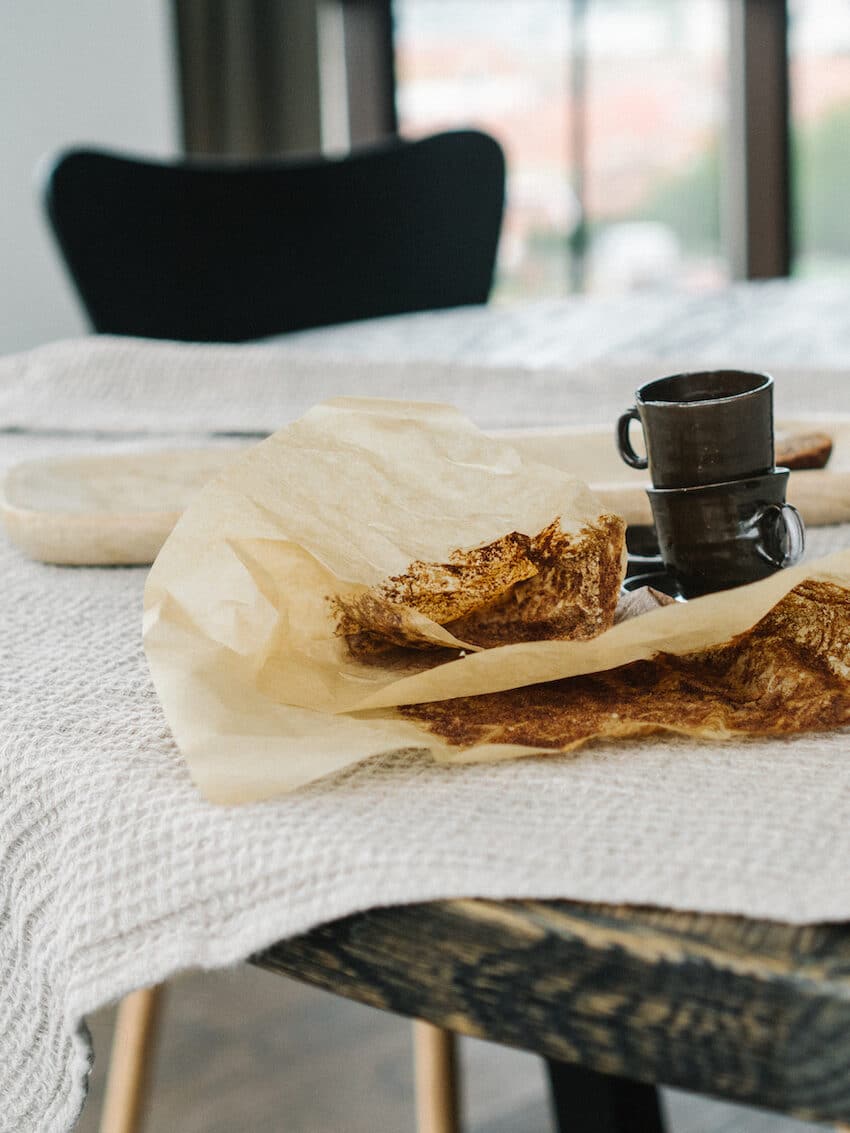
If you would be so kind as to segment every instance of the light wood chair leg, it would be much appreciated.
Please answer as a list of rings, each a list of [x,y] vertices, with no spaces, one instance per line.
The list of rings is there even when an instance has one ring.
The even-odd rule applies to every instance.
[[[456,1047],[455,1037],[451,1032],[441,1029],[418,1019],[413,1026],[417,1121],[418,1133],[460,1133]]]
[[[100,1133],[141,1133],[146,1098],[146,1087],[150,1074],[159,1013],[162,1005],[164,985],[160,984],[131,993],[122,1000],[118,1010],[100,1126]]]

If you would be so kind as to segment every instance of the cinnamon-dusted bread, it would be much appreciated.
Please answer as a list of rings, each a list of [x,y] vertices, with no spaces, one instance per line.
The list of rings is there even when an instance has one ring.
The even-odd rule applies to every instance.
[[[833,440],[825,433],[813,432],[804,434],[778,434],[776,438],[775,453],[775,465],[795,470],[824,468],[832,454]]]

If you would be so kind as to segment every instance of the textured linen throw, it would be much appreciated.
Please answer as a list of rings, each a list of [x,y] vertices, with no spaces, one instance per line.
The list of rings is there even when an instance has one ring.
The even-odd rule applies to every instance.
[[[370,906],[457,896],[569,898],[640,903],[804,921],[850,918],[850,767],[846,734],[812,735],[787,740],[698,744],[666,738],[594,746],[577,759],[550,757],[502,764],[444,767],[415,750],[373,760],[279,800],[233,808],[210,805],[199,796],[172,741],[148,676],[141,643],[143,569],[64,569],[32,563],[0,539],[0,1131],[70,1130],[84,1100],[90,1050],[83,1018],[112,999],[190,966],[215,967],[237,961],[276,940]],[[452,400],[482,426],[603,421],[628,404],[637,382],[661,369],[652,356],[675,356],[684,303],[658,300],[636,308],[630,333],[644,332],[644,363],[613,368],[600,363],[555,372],[545,356],[520,372],[513,338],[505,366],[462,367],[457,359],[475,360],[487,325],[502,335],[503,312],[452,313],[340,330],[280,344],[245,347],[199,347],[87,338],[0,362],[0,464],[41,456],[207,443],[209,431],[270,431],[322,398],[347,393]],[[850,411],[850,373],[799,369],[777,374],[782,412]],[[769,338],[767,313],[781,291],[762,292],[762,315],[749,291],[732,293],[702,322],[702,341],[717,353],[742,316]],[[592,317],[583,306],[547,304],[510,317],[525,335],[530,360],[542,328],[561,319],[564,359],[576,319],[585,329]],[[812,365],[850,364],[850,347],[821,344],[814,329],[806,343]],[[850,544],[850,530],[828,527],[811,532],[812,556]],[[321,361],[322,353],[367,356],[370,341],[382,364]],[[422,362],[436,339],[456,356],[441,363]],[[788,361],[799,358],[799,326],[789,326]],[[763,363],[782,363],[783,344],[772,338]]]

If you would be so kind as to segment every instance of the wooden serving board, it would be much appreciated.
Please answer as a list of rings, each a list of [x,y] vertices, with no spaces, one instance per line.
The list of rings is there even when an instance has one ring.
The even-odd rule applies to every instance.
[[[8,536],[30,557],[46,562],[69,565],[138,565],[151,563],[193,494],[244,450],[244,446],[160,451],[30,461],[11,468],[0,487],[0,511]],[[652,518],[644,487],[649,483],[646,473],[636,472],[622,463],[614,445],[612,426],[503,431],[498,434],[508,439],[528,457],[569,471],[590,483],[605,504],[633,525],[651,525]],[[850,417],[799,419],[777,423],[777,430],[789,433],[826,432],[833,438],[833,453],[827,469],[792,472],[789,496],[810,526],[850,521]]]
[[[52,458],[23,462],[10,469],[0,487],[0,510],[8,536],[30,557],[44,562],[71,565],[131,565],[151,563],[195,491],[225,468],[243,449],[225,447],[64,458]]]

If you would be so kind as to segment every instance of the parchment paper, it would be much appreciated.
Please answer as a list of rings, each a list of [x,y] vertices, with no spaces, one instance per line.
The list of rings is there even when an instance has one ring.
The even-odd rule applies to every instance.
[[[407,651],[408,658],[364,663],[350,656],[331,615],[334,596],[362,594],[417,560],[443,562],[459,547],[475,547],[514,532],[536,533],[558,518],[565,530],[577,533],[600,520],[600,506],[583,484],[561,471],[523,459],[509,444],[487,437],[447,406],[344,399],[322,405],[247,453],[201,492],[181,519],[151,570],[145,593],[144,640],[152,675],[172,729],[199,788],[219,803],[255,800],[290,790],[369,756],[406,747],[428,748],[441,759],[497,759],[553,749],[531,742],[489,743],[479,735],[472,744],[447,742],[419,720],[402,716],[398,707],[489,694],[616,668],[663,654],[690,654],[748,631],[804,578],[850,587],[850,551],[790,570],[748,587],[666,607],[620,624],[590,640],[526,642],[477,651],[428,618],[419,621],[427,641],[443,646],[448,660]]]

